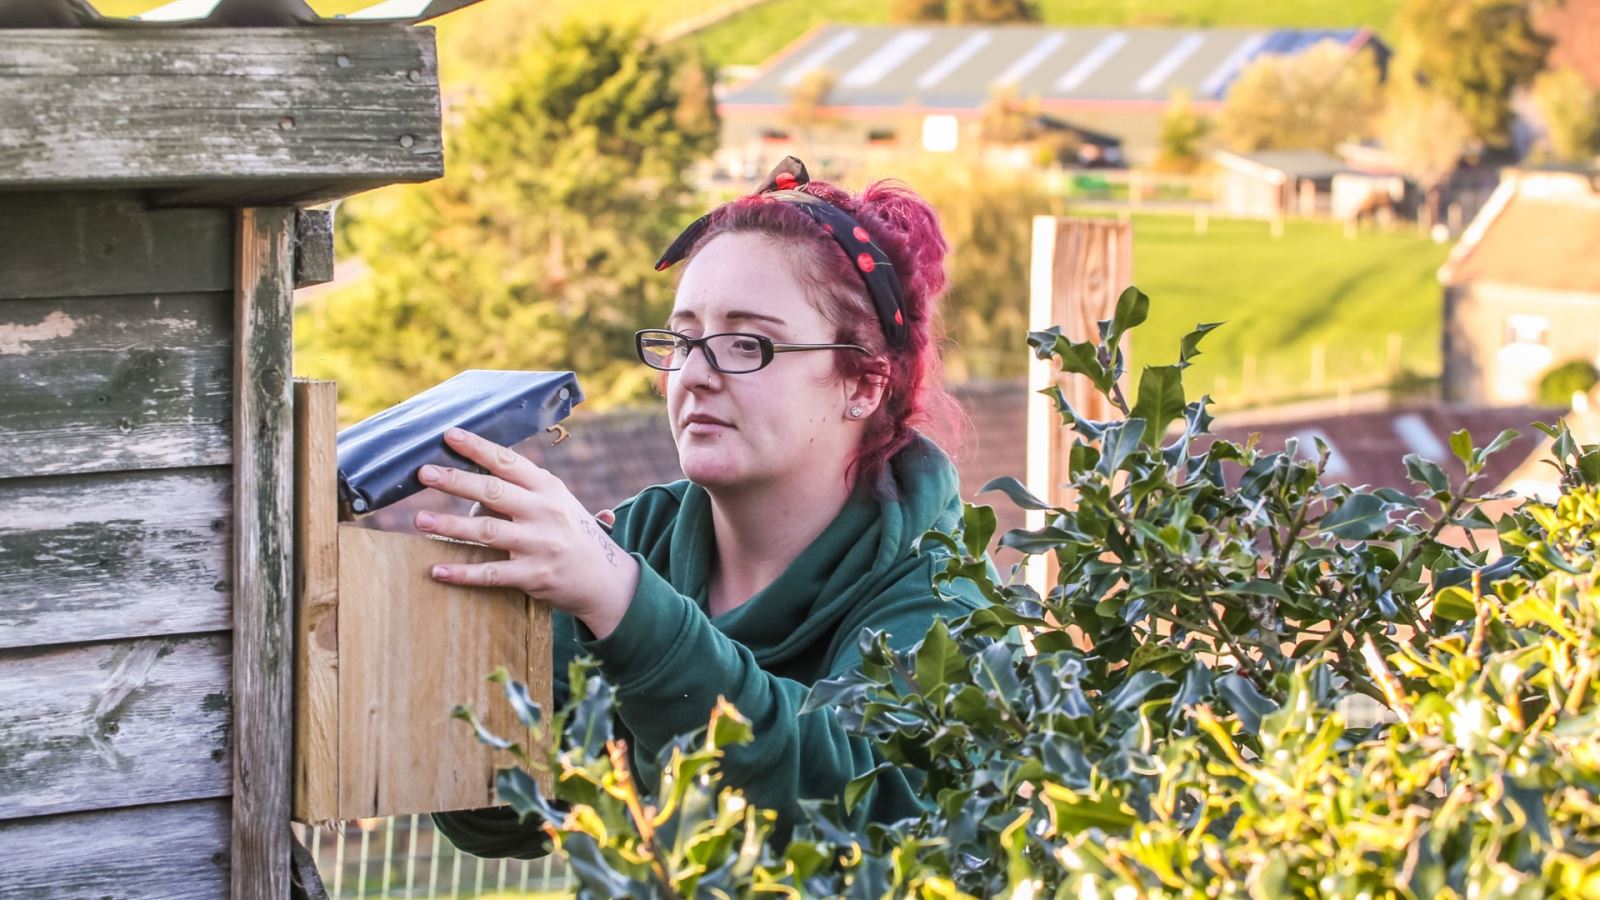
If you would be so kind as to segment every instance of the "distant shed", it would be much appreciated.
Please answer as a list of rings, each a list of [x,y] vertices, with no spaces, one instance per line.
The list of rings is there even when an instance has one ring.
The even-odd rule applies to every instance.
[[[444,170],[434,31],[407,26],[469,4],[473,0],[392,0],[336,21],[321,19],[300,0],[179,0],[137,22],[103,18],[82,0],[9,0],[0,4],[0,699],[0,894],[32,896],[288,897],[290,860],[291,608],[291,293],[296,284],[328,277],[332,249],[327,217],[300,207],[386,184],[432,179]]]

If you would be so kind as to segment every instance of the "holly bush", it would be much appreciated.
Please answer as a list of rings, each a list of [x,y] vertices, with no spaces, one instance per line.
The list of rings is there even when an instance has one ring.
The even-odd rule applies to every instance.
[[[1055,329],[1028,335],[1034,353],[1094,385],[1122,415],[1111,421],[1088,420],[1051,389],[1064,428],[1072,430],[1066,505],[1055,507],[1007,477],[988,486],[1043,517],[1044,527],[1001,534],[998,544],[1050,563],[1054,579],[1043,596],[1022,582],[1019,567],[997,578],[985,558],[996,529],[993,509],[970,504],[956,533],[928,533],[922,543],[950,551],[936,587],[969,580],[991,604],[958,620],[937,623],[915,647],[896,651],[884,633],[863,633],[861,670],[814,686],[805,713],[827,714],[875,741],[884,762],[829,799],[807,803],[808,819],[779,847],[772,813],[751,807],[717,772],[721,749],[750,735],[736,709],[720,704],[703,734],[685,736],[662,753],[659,784],[638,784],[611,733],[613,694],[595,667],[576,662],[567,704],[544,720],[519,685],[501,677],[539,752],[478,732],[517,759],[498,775],[500,799],[543,827],[589,896],[735,895],[1188,897],[1600,895],[1600,588],[1595,585],[1600,527],[1600,447],[1580,445],[1563,426],[1543,425],[1564,492],[1554,505],[1528,501],[1492,517],[1484,464],[1517,436],[1509,431],[1478,448],[1464,431],[1452,436],[1450,467],[1413,455],[1403,459],[1412,491],[1323,484],[1329,448],[1289,446],[1276,452],[1211,436],[1207,397],[1187,398],[1182,375],[1211,324],[1183,338],[1175,363],[1143,367],[1129,404],[1121,338],[1147,318],[1148,298],[1129,288],[1093,342],[1074,342]],[[931,803],[919,817],[853,828],[849,809],[884,768],[920,771]],[[539,790],[534,771],[552,773],[554,797]]]

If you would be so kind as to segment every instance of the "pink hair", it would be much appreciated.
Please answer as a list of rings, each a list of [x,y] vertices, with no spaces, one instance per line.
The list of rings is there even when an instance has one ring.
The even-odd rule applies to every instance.
[[[864,481],[874,486],[888,461],[922,432],[946,449],[956,447],[964,435],[965,413],[942,385],[938,346],[943,334],[938,304],[948,286],[944,264],[949,248],[935,212],[928,203],[901,182],[875,181],[856,197],[829,183],[813,181],[799,189],[845,210],[861,224],[891,260],[904,294],[909,337],[905,346],[891,349],[854,261],[810,217],[790,205],[758,194],[728,202],[713,212],[706,232],[690,251],[689,260],[718,234],[760,233],[781,241],[795,273],[824,317],[836,327],[835,342],[866,346],[871,355],[835,350],[835,367],[839,378],[878,376],[885,390],[878,410],[866,421],[862,439],[847,469],[852,489]]]

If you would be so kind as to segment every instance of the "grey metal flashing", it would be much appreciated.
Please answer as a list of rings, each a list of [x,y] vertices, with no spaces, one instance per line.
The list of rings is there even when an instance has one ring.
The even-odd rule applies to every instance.
[[[67,28],[226,27],[344,26],[366,24],[417,24],[474,4],[480,0],[384,0],[357,12],[331,17],[321,17],[303,0],[175,0],[136,17],[103,16],[88,0],[0,0],[0,29]]]

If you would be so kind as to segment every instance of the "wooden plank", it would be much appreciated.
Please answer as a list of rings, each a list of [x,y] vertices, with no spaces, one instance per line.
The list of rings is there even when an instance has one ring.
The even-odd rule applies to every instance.
[[[427,573],[433,564],[461,564],[504,558],[503,553],[472,545],[345,526],[339,528],[339,644],[341,734],[340,812],[346,818],[479,807],[491,804],[495,755],[462,723],[450,721],[451,708],[460,702],[471,706],[494,733],[513,739],[526,739],[499,687],[484,680],[499,664],[528,681],[535,692],[549,691],[550,658],[529,664],[531,601],[519,591],[467,589],[435,582]]]
[[[334,278],[334,251],[333,218],[331,210],[323,209],[297,210],[295,232],[295,269],[294,280],[296,289],[329,282]]]
[[[295,574],[296,596],[295,629],[295,761],[293,813],[296,820],[312,822],[338,818],[338,726],[340,722],[338,682],[338,545],[336,408],[338,387],[332,381],[295,381]]]
[[[0,819],[228,795],[230,788],[230,642],[225,635],[149,639],[0,653],[0,762]]]
[[[227,464],[230,460],[229,408],[231,403],[231,294],[221,293],[27,300],[0,303],[0,383],[9,386],[0,397],[0,478]]]
[[[229,883],[229,803],[225,800],[204,800],[0,823],[0,893],[9,898],[81,898],[87,900],[150,898],[156,900],[213,900],[226,894]]]
[[[266,897],[281,900],[289,892],[289,829],[291,786],[293,645],[292,543],[293,539],[291,347],[294,210],[280,207],[238,211],[234,429],[234,699],[234,773],[232,894],[236,898]]]
[[[0,482],[0,648],[226,630],[231,626],[231,478],[226,468],[108,474],[60,479],[31,479]]]
[[[92,193],[72,192],[0,193],[0,296],[0,300],[54,297],[231,291],[233,271],[232,214],[224,210],[198,209],[149,210],[134,192],[109,191]],[[0,145],[8,125],[0,119]]]
[[[0,187],[177,187],[207,182],[229,190],[248,185],[254,189],[249,204],[283,203],[282,184],[422,181],[443,172],[439,93],[433,29],[377,25],[333,28],[244,28],[30,31],[18,40],[0,39]]]

